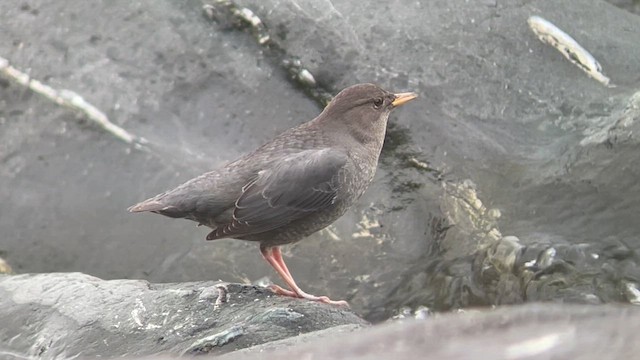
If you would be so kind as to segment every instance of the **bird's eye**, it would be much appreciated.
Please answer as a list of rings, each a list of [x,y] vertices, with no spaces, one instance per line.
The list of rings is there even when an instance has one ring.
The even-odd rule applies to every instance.
[[[377,98],[375,99],[374,99],[373,103],[375,108],[377,109],[381,107],[383,103],[384,102],[382,98]]]

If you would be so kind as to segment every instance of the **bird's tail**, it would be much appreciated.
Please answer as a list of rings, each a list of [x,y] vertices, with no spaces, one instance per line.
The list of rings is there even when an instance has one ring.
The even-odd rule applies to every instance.
[[[180,209],[180,207],[175,204],[171,204],[169,200],[167,202],[166,193],[163,193],[132,206],[127,209],[128,211],[133,213],[142,212],[151,212],[163,215],[174,218],[183,218],[188,217],[189,213]]]
[[[147,211],[154,212],[158,212],[164,210],[168,207],[164,204],[158,201],[154,198],[151,198],[132,206],[127,209],[130,212],[143,212]]]

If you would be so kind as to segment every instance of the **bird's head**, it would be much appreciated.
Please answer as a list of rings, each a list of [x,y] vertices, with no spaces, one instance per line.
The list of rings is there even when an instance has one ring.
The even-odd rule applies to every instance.
[[[381,143],[384,138],[388,118],[391,110],[404,104],[416,98],[417,94],[411,92],[393,94],[373,84],[357,84],[340,91],[326,107],[318,119],[322,122],[337,124],[332,126],[340,131],[345,131],[360,141],[366,143],[373,141]]]

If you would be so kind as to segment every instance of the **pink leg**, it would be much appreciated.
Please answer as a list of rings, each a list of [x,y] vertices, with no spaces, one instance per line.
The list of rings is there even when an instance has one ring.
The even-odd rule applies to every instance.
[[[347,302],[342,300],[340,301],[334,301],[325,296],[317,296],[308,294],[299,288],[293,278],[284,262],[279,246],[268,247],[261,244],[260,249],[263,257],[276,271],[291,290],[287,290],[275,285],[271,286],[271,288],[276,294],[307,299],[313,301],[317,301],[330,304],[344,306],[348,306]]]
[[[274,258],[272,250],[274,248],[263,249],[261,245],[261,252],[264,258],[276,271],[284,280],[285,277],[283,273],[290,277],[291,276],[284,262],[278,263]],[[282,295],[292,297],[300,297],[296,293],[290,290],[285,289],[277,285],[273,284],[268,287],[278,295]]]

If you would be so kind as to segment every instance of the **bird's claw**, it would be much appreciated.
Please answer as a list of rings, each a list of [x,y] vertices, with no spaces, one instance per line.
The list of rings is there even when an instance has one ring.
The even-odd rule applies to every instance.
[[[347,301],[342,300],[336,301],[332,300],[326,296],[316,296],[308,294],[302,291],[299,293],[286,289],[274,284],[268,286],[268,289],[278,295],[286,296],[290,297],[310,300],[338,306],[350,307]]]
[[[273,284],[272,284],[268,286],[269,290],[278,295],[286,296],[290,297],[299,298],[300,296],[294,292],[290,290],[285,289],[277,285]]]

